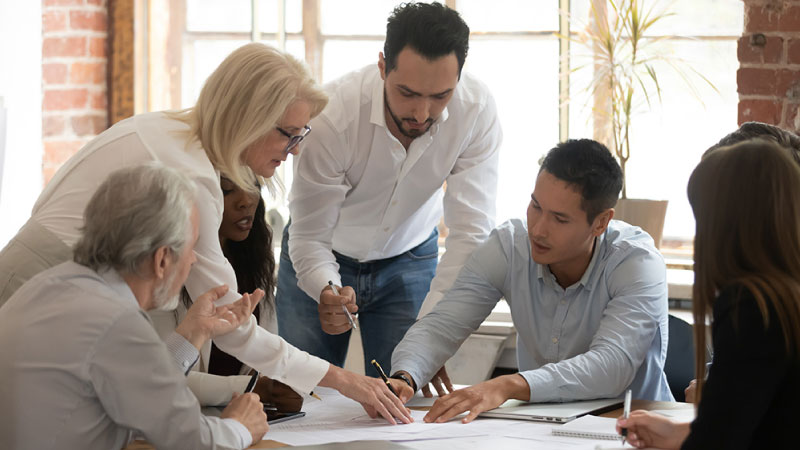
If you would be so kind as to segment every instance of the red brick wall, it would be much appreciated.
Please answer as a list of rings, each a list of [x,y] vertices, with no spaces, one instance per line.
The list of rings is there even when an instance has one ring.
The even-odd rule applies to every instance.
[[[42,14],[43,26],[42,60],[43,118],[43,142],[44,150],[42,171],[45,184],[50,180],[57,169],[82,146],[108,126],[106,69],[107,63],[107,0],[43,0]]]
[[[739,123],[752,120],[773,124],[789,130],[800,131],[800,47],[800,0],[744,0],[744,33],[738,43],[738,53],[740,68],[737,74],[738,90],[740,99],[738,113]]]

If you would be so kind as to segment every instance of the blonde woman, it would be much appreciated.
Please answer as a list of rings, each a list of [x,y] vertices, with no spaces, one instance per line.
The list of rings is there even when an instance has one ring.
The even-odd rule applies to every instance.
[[[696,403],[699,399],[696,419],[691,423],[677,423],[663,416],[643,411],[634,411],[628,420],[618,420],[618,428],[627,427],[630,443],[637,447],[700,449],[797,448],[795,430],[797,414],[792,412],[800,400],[800,232],[800,170],[787,149],[763,140],[754,140],[710,151],[693,172],[688,185],[688,195],[696,220],[693,304],[697,382]],[[706,321],[711,316],[714,356],[707,379],[703,380],[705,357]]]
[[[270,180],[276,168],[291,154],[298,154],[298,145],[311,130],[306,124],[324,108],[328,99],[311,77],[306,67],[291,56],[264,45],[253,43],[241,47],[228,56],[207,80],[194,107],[180,112],[157,112],[141,114],[119,122],[86,145],[59,170],[37,200],[31,218],[0,254],[0,305],[27,279],[39,272],[69,259],[82,225],[82,212],[93,193],[109,172],[118,168],[155,160],[189,175],[198,185],[196,196],[200,219],[200,233],[195,249],[197,260],[186,281],[186,288],[192,299],[215,286],[228,285],[229,291],[218,303],[226,304],[239,298],[235,274],[222,252],[218,232],[223,213],[223,195],[220,185],[220,172],[244,190],[254,191],[257,182],[272,188]],[[371,416],[379,414],[395,424],[394,416],[405,422],[411,421],[409,413],[385,385],[377,380],[353,374],[296,349],[277,336],[257,326],[253,317],[235,331],[215,341],[220,348],[265,375],[289,385],[299,392],[309,392],[318,385],[336,388],[343,394],[361,403]]]

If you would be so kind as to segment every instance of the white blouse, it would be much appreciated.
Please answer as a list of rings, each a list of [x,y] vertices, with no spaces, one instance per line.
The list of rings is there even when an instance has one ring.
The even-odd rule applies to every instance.
[[[189,138],[189,127],[182,122],[168,117],[162,111],[137,115],[116,124],[93,140],[67,161],[46,187],[35,204],[32,218],[57,236],[70,247],[78,240],[85,207],[96,189],[112,170],[154,160],[178,169],[192,178],[197,185],[196,202],[200,220],[199,238],[195,248],[197,261],[192,268],[185,285],[191,297],[195,298],[215,286],[227,284],[230,291],[217,303],[227,304],[239,298],[235,274],[222,252],[218,237],[224,206],[219,174],[214,168],[197,140]],[[292,346],[279,337],[258,326],[252,316],[250,321],[229,334],[215,339],[220,348],[265,375],[289,385],[299,392],[310,392],[326,374],[330,364]]]

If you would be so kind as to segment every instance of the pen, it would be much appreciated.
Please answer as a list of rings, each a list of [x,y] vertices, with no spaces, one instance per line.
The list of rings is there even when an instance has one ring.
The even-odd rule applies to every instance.
[[[321,401],[322,400],[321,397],[320,397],[312,391],[312,392],[309,393],[310,396],[316,399]]]
[[[259,372],[255,371],[248,383],[246,388],[245,389],[244,393],[248,393],[252,392],[257,382],[257,380],[259,376]]]
[[[392,387],[386,375],[382,369],[379,363],[374,359],[370,363],[375,367],[383,381],[384,381],[389,389],[395,396],[399,398],[398,394],[395,391]]]
[[[623,418],[627,420],[629,418],[631,402],[631,391],[629,388],[626,392],[625,396],[623,414]],[[627,432],[627,428],[621,428],[622,442],[623,446],[626,441]]]
[[[358,328],[352,316],[349,312],[345,305],[341,305],[344,312],[349,321],[352,328],[357,330]],[[334,295],[338,296],[340,295],[335,285],[329,279],[328,283]]]

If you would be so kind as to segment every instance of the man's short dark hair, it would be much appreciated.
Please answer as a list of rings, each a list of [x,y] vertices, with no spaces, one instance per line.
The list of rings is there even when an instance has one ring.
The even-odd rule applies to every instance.
[[[618,163],[607,148],[602,144],[590,139],[579,139],[562,142],[548,152],[541,165],[539,173],[544,170],[561,180],[575,187],[582,197],[581,206],[586,213],[588,222],[591,224],[598,214],[607,209],[612,208],[616,205],[623,183],[622,172]]]
[[[795,162],[800,164],[800,137],[796,134],[773,125],[754,121],[744,123],[735,131],[722,138],[719,142],[712,146],[704,153],[703,157],[718,148],[736,144],[756,138],[770,141],[791,150],[791,154]]]
[[[457,58],[459,66],[459,78],[467,55],[469,40],[469,28],[457,12],[440,3],[405,3],[396,7],[388,19],[386,37],[384,48],[385,73],[387,73],[396,68],[398,54],[407,46],[429,60],[433,60],[454,53]]]

